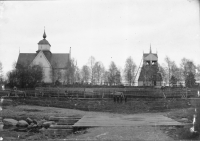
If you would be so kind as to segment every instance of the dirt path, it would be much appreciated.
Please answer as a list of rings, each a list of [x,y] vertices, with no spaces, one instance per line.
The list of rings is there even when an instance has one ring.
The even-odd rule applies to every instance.
[[[73,135],[67,139],[76,140],[110,140],[114,141],[119,140],[130,140],[145,141],[154,140],[152,141],[160,140],[165,141],[163,140],[169,141],[173,141],[173,139],[169,137],[160,130],[159,127],[147,126],[144,126],[140,127],[105,127],[89,128],[85,134],[82,134],[78,136],[73,136]]]
[[[144,126],[138,127],[140,126],[131,127],[127,127],[120,126],[116,127],[100,127],[88,128],[85,132],[84,134],[73,134],[67,137],[67,139],[78,140],[130,140],[159,140],[173,140],[173,139],[169,137],[161,130],[160,130],[159,126]],[[94,112],[87,112],[78,110],[68,109],[49,107],[34,106],[22,105],[18,105],[20,106],[12,107],[14,106],[9,106],[4,109],[3,108],[2,115],[3,117],[7,117],[20,119],[22,117],[29,117],[37,119],[46,118],[50,116],[65,116],[76,115],[83,116],[88,114],[93,115],[97,115],[118,116],[123,116],[122,114],[118,114]]]

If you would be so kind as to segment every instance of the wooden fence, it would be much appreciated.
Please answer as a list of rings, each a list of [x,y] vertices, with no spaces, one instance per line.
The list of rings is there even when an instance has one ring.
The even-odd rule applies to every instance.
[[[141,97],[148,98],[181,98],[196,97],[197,95],[197,89],[189,89],[185,88],[179,89],[181,88],[171,89],[164,89],[142,88],[62,88],[44,87],[38,87],[35,89],[20,89],[21,91],[25,91],[27,97],[58,97],[77,98],[77,99],[84,98],[113,98],[113,93],[117,91],[123,92],[128,98],[143,98]],[[1,89],[0,93],[0,97],[9,94],[9,90],[2,91]]]

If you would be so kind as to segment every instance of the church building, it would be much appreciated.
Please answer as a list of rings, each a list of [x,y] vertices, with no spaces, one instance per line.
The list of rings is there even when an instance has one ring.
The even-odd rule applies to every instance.
[[[51,45],[50,44],[46,39],[46,34],[44,30],[43,39],[38,42],[38,51],[37,49],[36,53],[21,53],[19,54],[17,62],[16,67],[17,68],[23,67],[24,68],[35,65],[40,65],[43,69],[43,82],[48,83],[52,83],[56,81],[57,80],[61,82],[64,82],[65,80],[65,74],[69,61],[70,63],[71,57],[71,47],[69,53],[52,53],[50,49],[51,49]]]
[[[143,53],[143,65],[141,69],[138,81],[138,86],[161,86],[162,84],[162,76],[160,72],[159,73],[158,61],[158,57],[157,53],[152,53],[151,48],[150,46],[150,52],[148,53]]]

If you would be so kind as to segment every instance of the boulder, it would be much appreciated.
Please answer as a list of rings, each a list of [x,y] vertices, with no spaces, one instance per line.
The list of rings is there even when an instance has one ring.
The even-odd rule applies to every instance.
[[[37,124],[37,121],[35,120],[32,121],[34,122],[32,123]]]
[[[38,124],[37,124],[40,128],[42,126],[44,122],[48,122],[47,121],[43,119],[44,120],[38,121]]]
[[[29,124],[24,120],[20,120],[19,122],[18,120],[17,126],[22,127],[27,127]]]
[[[34,121],[32,119],[28,117],[26,120],[26,121],[29,125]]]
[[[42,132],[46,130],[44,127],[38,130],[41,132]]]
[[[37,128],[39,126],[33,123],[32,123],[28,126],[29,130],[31,128]]]
[[[49,128],[50,126],[51,125],[56,123],[53,121],[47,121],[45,122],[41,125],[45,128]]]
[[[3,119],[3,122],[4,126],[16,126],[18,122],[17,120],[11,119]]]
[[[32,123],[29,125],[28,124],[28,129],[33,128],[33,126],[36,124]]]

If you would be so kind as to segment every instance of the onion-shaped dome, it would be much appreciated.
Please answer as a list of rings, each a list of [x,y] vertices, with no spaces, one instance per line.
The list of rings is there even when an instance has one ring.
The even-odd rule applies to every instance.
[[[43,36],[44,39],[38,42],[38,44],[43,45],[47,45],[51,46],[47,40],[46,39],[47,36],[46,35],[45,30]]]

